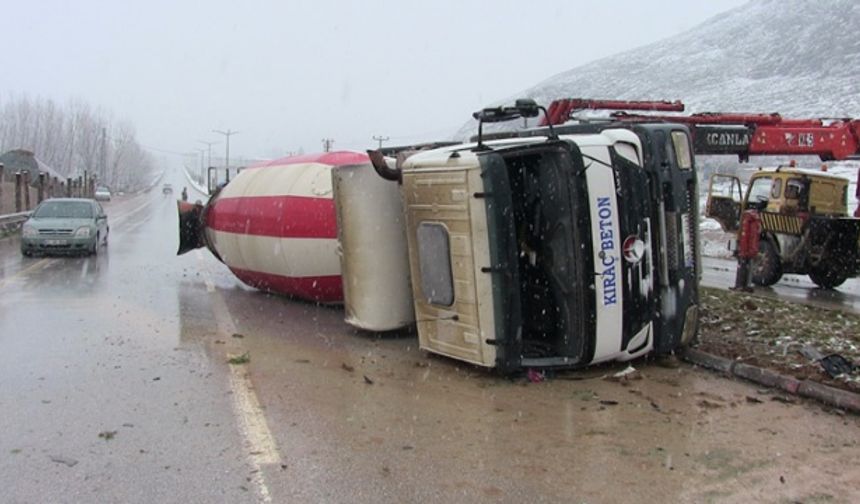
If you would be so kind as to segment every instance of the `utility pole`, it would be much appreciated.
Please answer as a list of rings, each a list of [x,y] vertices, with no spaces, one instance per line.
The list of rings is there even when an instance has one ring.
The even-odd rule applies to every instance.
[[[212,166],[211,161],[211,146],[216,144],[220,142],[214,142],[202,141],[198,140],[199,143],[202,143],[207,145],[207,165],[205,166]],[[201,180],[205,180],[205,175],[203,171],[201,171]]]
[[[324,149],[324,152],[330,152],[332,146],[334,142],[334,139],[328,138],[323,138],[322,141]]]
[[[372,136],[373,140],[375,140],[379,142],[379,149],[383,148],[382,147],[382,143],[385,141],[388,141],[390,138],[386,136],[384,137],[380,135],[381,136]]]
[[[101,169],[98,177],[101,181],[106,179],[107,165],[106,136],[106,128],[103,127],[101,133]]]
[[[203,173],[204,169],[204,154],[206,151],[206,149],[199,148],[195,148],[195,149],[200,155],[200,166],[201,174]]]
[[[226,136],[226,144],[225,167],[225,171],[228,181],[229,179],[229,156],[230,136],[238,133],[238,131],[233,131],[229,129],[227,131],[215,130],[211,130],[214,132]]]

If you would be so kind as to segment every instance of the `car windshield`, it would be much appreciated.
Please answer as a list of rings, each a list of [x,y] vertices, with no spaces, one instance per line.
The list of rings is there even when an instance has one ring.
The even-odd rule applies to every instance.
[[[34,213],[34,218],[93,218],[93,209],[91,204],[84,201],[52,201],[41,204]]]

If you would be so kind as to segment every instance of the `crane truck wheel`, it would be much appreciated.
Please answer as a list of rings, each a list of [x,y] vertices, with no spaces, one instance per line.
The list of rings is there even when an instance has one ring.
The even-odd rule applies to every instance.
[[[830,269],[822,271],[810,271],[809,274],[810,279],[818,286],[825,289],[832,289],[839,286],[844,283],[847,278],[846,274],[833,271],[834,267]]]
[[[841,285],[845,282],[848,277],[848,271],[842,260],[833,260],[817,267],[813,267],[809,272],[810,279],[818,286],[825,289],[832,289]]]
[[[783,273],[779,254],[775,245],[772,241],[763,237],[759,243],[759,253],[752,261],[751,267],[752,271],[752,281],[755,285],[762,286],[770,286],[779,281]]]

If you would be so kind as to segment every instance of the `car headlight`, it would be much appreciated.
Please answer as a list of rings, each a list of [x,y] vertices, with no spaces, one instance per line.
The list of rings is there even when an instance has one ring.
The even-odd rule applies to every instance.
[[[86,238],[90,237],[91,233],[91,228],[87,226],[83,226],[85,227],[81,227],[76,230],[74,236],[77,238]]]
[[[24,225],[22,231],[22,236],[25,238],[33,238],[37,236],[38,236],[38,231],[35,227],[27,225]]]

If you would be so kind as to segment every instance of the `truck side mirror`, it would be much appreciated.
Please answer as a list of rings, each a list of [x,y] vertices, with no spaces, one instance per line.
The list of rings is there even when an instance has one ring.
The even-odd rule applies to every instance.
[[[378,175],[384,179],[397,182],[402,184],[402,173],[400,170],[389,167],[382,152],[378,150],[368,150],[367,153],[374,168]]]

